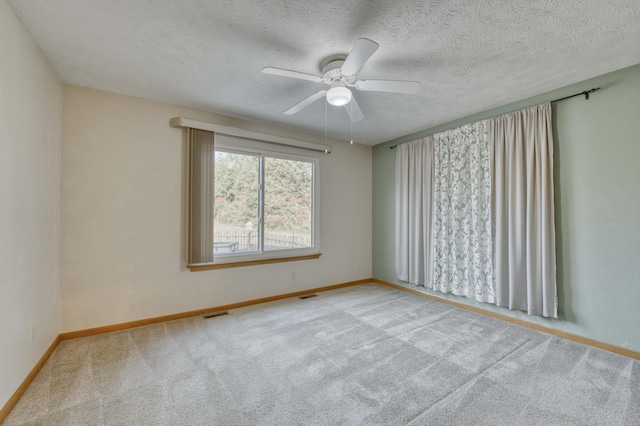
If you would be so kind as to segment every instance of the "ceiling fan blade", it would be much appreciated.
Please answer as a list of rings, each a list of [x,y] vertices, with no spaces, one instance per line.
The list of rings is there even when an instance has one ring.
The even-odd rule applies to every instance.
[[[359,90],[364,91],[373,91],[397,93],[410,94],[414,94],[418,92],[421,86],[420,82],[412,81],[403,81],[381,80],[360,80],[355,83],[355,87]]]
[[[342,65],[341,70],[342,75],[347,76],[351,76],[356,74],[367,60],[375,53],[379,46],[378,44],[368,39],[359,38]]]
[[[360,108],[355,99],[355,97],[352,97],[350,103],[344,106],[344,107],[352,122],[356,122],[361,120],[365,117],[364,116]]]
[[[266,74],[276,75],[286,77],[301,79],[319,83],[324,81],[323,77],[311,74],[305,73],[289,70],[271,67],[264,67],[261,71]]]
[[[326,90],[322,90],[312,95],[295,105],[285,112],[285,114],[290,115],[296,114],[296,113],[305,108],[314,102],[320,99],[326,95]]]

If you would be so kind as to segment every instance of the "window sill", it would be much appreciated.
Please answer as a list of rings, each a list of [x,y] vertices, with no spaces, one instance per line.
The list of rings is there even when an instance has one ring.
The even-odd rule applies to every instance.
[[[224,263],[217,263],[197,264],[187,265],[191,272],[197,272],[201,271],[221,269],[241,267],[286,262],[306,260],[317,259],[321,256],[321,253],[301,256],[286,257],[245,261],[240,261]]]

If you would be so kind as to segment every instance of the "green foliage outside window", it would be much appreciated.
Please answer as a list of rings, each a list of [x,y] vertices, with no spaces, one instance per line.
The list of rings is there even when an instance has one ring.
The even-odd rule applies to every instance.
[[[266,231],[285,231],[311,235],[312,222],[312,193],[313,165],[309,162],[270,157],[264,157],[264,184],[264,226]],[[215,165],[215,195],[214,216],[216,223],[242,227],[248,222],[257,225],[259,206],[259,157],[255,155],[223,152],[217,151]]]

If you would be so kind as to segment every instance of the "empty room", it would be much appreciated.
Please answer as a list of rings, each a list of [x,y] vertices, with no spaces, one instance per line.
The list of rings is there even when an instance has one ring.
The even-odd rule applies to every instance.
[[[640,425],[640,15],[638,0],[497,1],[197,0],[0,0],[0,425]]]

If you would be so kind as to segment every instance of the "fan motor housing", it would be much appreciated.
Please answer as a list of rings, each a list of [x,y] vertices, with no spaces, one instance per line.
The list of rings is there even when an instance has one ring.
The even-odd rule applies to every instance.
[[[340,70],[346,58],[346,55],[334,55],[324,59],[320,64],[320,69],[323,77],[326,83],[333,86],[353,83],[355,76],[343,76]]]

